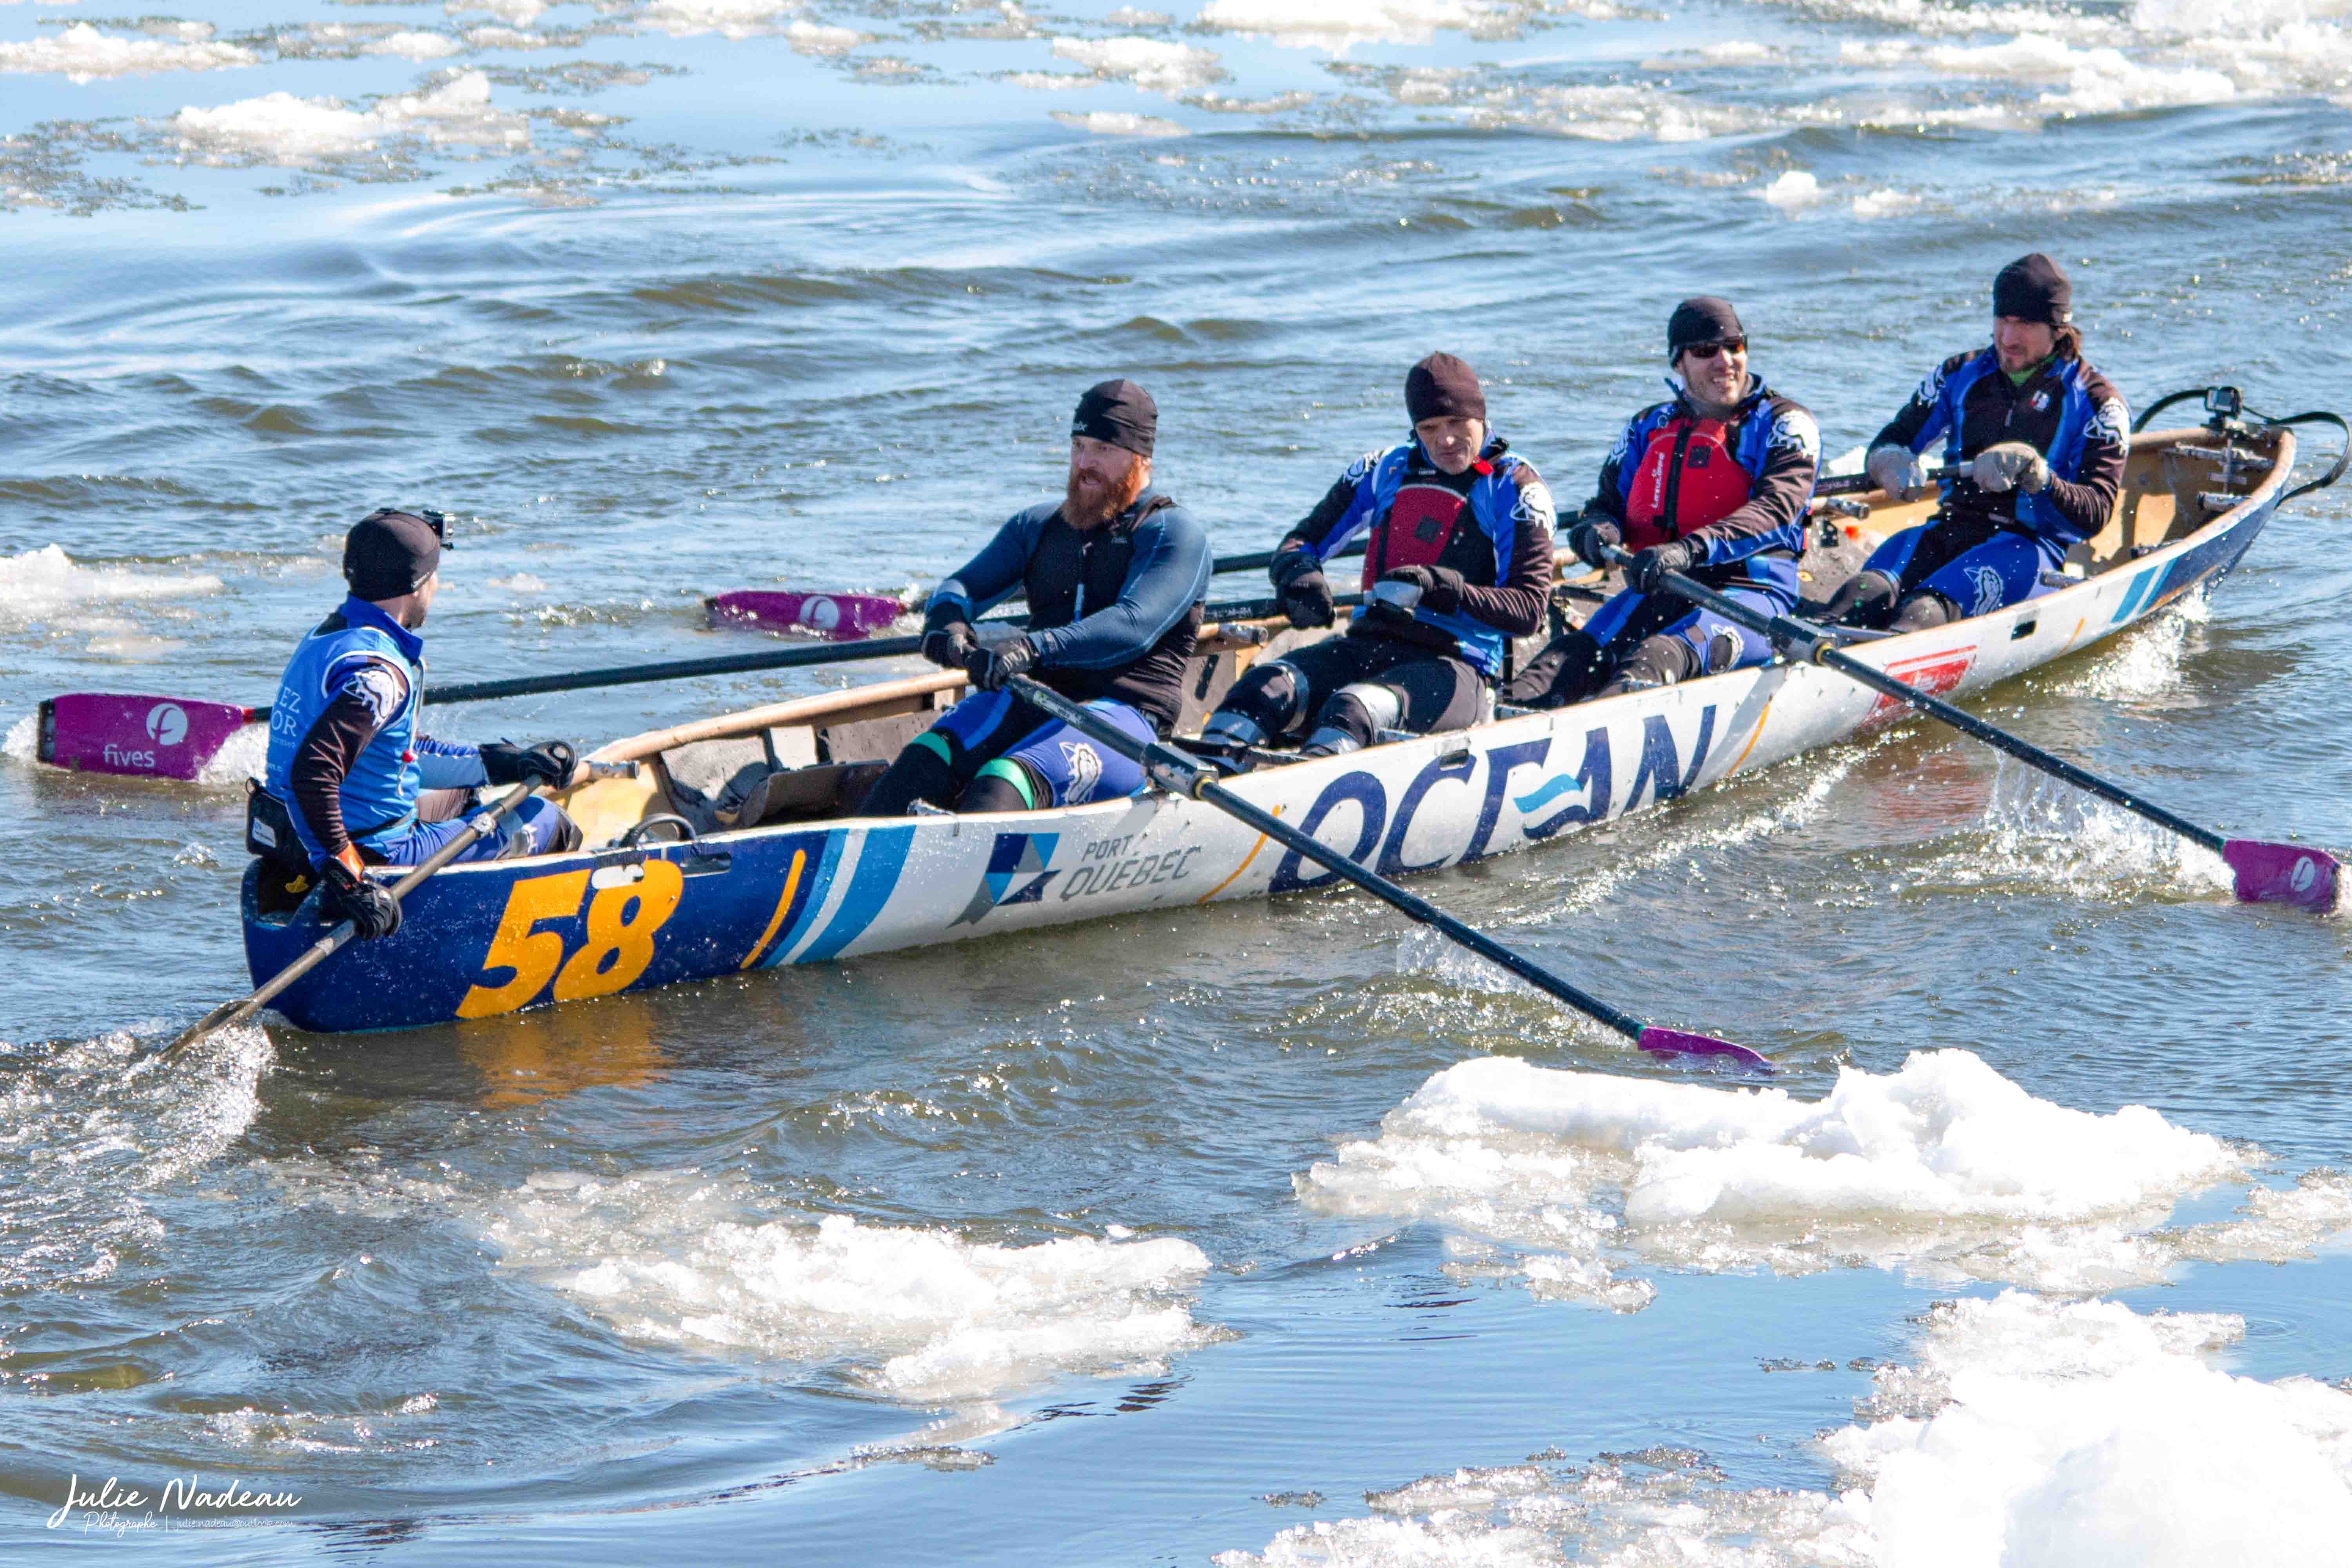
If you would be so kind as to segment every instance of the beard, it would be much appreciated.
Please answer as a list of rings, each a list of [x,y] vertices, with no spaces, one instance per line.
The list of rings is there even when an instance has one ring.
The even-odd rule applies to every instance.
[[[1131,458],[1127,472],[1115,483],[1104,483],[1090,472],[1074,471],[1068,476],[1063,510],[1064,520],[1081,532],[1100,527],[1124,513],[1136,500],[1147,483],[1147,468],[1141,459]]]

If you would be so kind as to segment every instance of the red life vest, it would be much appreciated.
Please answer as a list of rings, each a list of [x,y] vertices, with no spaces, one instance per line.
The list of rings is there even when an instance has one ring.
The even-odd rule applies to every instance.
[[[1752,498],[1752,478],[1739,463],[1727,441],[1729,427],[1722,421],[1678,416],[1658,426],[1640,458],[1628,499],[1623,546],[1633,552],[1685,536],[1716,522]]]
[[[1361,585],[1367,593],[1383,574],[1405,565],[1436,565],[1468,510],[1468,497],[1438,480],[1408,478],[1400,487],[1388,511],[1376,527],[1366,553]],[[1491,471],[1481,462],[1480,471]]]

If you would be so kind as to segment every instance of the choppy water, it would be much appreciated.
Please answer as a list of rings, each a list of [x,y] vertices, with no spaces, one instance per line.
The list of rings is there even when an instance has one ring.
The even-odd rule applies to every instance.
[[[42,1544],[68,1480],[233,1482],[300,1501],[125,1539],[160,1558],[1011,1562],[2176,1563],[2341,1561],[2352,1502],[2344,928],[2231,905],[2214,866],[1936,731],[1903,728],[1606,831],[1423,883],[1425,892],[1636,1009],[1757,1043],[1790,1069],[1761,1100],[1644,1062],[1351,897],[1162,915],[383,1037],[241,1032],[166,1065],[144,1047],[242,984],[236,790],[134,784],[0,765],[0,1532]],[[52,691],[105,687],[262,701],[290,639],[332,601],[341,529],[381,501],[443,505],[464,521],[430,633],[441,680],[717,652],[698,595],[769,583],[893,590],[933,579],[1001,517],[1055,486],[1066,406],[1098,374],[1135,374],[1161,401],[1161,475],[1232,550],[1264,548],[1350,455],[1394,437],[1402,367],[1441,343],[1481,366],[1499,426],[1575,499],[1627,410],[1654,393],[1664,312],[1685,292],[1734,295],[1769,379],[1817,409],[1834,451],[1864,440],[1930,362],[1979,340],[1990,272],[2031,247],[2073,268],[2093,355],[2135,399],[2225,378],[2273,413],[2347,401],[2352,58],[2341,3],[2013,5],[1216,0],[1196,12],[732,0],[287,5],[126,19],[73,5],[0,4],[0,731]],[[2002,721],[2225,827],[2347,844],[2341,559],[2352,494],[2298,502],[2212,597],[1990,698]],[[453,730],[599,739],[828,679],[811,673],[541,700],[446,715]]]

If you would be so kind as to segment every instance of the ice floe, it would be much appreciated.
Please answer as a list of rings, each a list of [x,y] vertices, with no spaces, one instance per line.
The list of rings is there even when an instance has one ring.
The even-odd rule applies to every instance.
[[[2352,1394],[2305,1376],[2268,1383],[2216,1369],[2205,1358],[2242,1336],[2234,1315],[2137,1313],[2112,1302],[2063,1303],[2007,1290],[1996,1299],[1941,1303],[1925,1317],[1914,1363],[1880,1368],[1854,1424],[1825,1435],[1820,1449],[1835,1477],[1834,1489],[1738,1490],[1702,1453],[1662,1448],[1589,1463],[1459,1470],[1366,1495],[1373,1514],[1285,1529],[1259,1553],[1229,1551],[1214,1559],[1221,1565],[1531,1564],[1572,1560],[1622,1568],[1705,1563],[1732,1568],[2288,1568],[2344,1561],[2352,1529]]]
[[[1981,1278],[2074,1291],[2158,1279],[2183,1257],[2182,1243],[2153,1234],[2180,1197],[2245,1173],[2257,1155],[2171,1124],[2145,1106],[2094,1115],[2038,1100],[1965,1050],[1916,1052],[1891,1075],[1844,1068],[1826,1099],[1808,1102],[1778,1089],[1738,1089],[1539,1068],[1512,1057],[1470,1060],[1436,1074],[1383,1121],[1379,1137],[1345,1143],[1293,1182],[1302,1204],[1324,1214],[1438,1219],[1469,1234],[1458,1273],[1517,1276],[1539,1295],[1577,1298],[1625,1310],[1645,1305],[1652,1287],[1628,1271],[1643,1263],[1698,1271],[1758,1268],[1791,1272],[1850,1263],[1904,1268],[1934,1279]],[[1507,1267],[1485,1265],[1481,1238],[1525,1255]]]
[[[838,1214],[814,1222],[762,1216],[753,1195],[730,1183],[669,1172],[610,1182],[564,1174],[540,1175],[497,1204],[486,1230],[508,1265],[550,1283],[627,1336],[716,1352],[794,1362],[850,1363],[859,1384],[892,1396],[919,1401],[971,1400],[1024,1388],[1065,1373],[1108,1373],[1152,1370],[1218,1336],[1191,1317],[1188,1293],[1210,1265],[1199,1248],[1179,1238],[1115,1241],[1074,1236],[1023,1246],[973,1241],[947,1229],[869,1225]]]
[[[204,153],[287,164],[373,150],[388,138],[418,137],[436,146],[517,151],[530,145],[530,131],[526,118],[492,106],[490,82],[481,71],[465,71],[429,91],[384,99],[365,110],[352,110],[333,99],[304,99],[282,90],[213,108],[185,107],[168,122],[186,146]]]
[[[1215,52],[1136,36],[1099,39],[1056,37],[1052,45],[1053,56],[1082,65],[1101,77],[1126,79],[1147,90],[1173,95],[1213,84],[1224,75]]]
[[[169,71],[196,71],[251,66],[259,63],[259,57],[245,47],[215,40],[207,24],[183,24],[175,36],[131,37],[104,32],[89,24],[77,22],[50,36],[18,41],[0,41],[0,73],[59,74],[75,82]]]

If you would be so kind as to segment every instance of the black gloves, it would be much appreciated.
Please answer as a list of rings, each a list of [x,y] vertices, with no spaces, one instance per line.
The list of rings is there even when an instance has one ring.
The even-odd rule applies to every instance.
[[[1609,563],[1603,549],[1619,547],[1623,542],[1622,530],[1616,522],[1605,520],[1580,521],[1570,531],[1568,541],[1570,550],[1590,566],[1605,569]]]
[[[1686,572],[1704,552],[1704,547],[1689,540],[1675,540],[1651,546],[1636,552],[1624,571],[1628,586],[1645,594],[1656,594],[1665,591],[1664,574]]]
[[[392,935],[402,922],[401,906],[389,889],[354,871],[341,858],[330,858],[320,863],[320,904],[331,921],[351,921],[360,940],[373,940]]]
[[[509,742],[485,743],[478,748],[487,782],[493,785],[507,785],[535,780],[551,788],[561,789],[570,782],[576,762],[576,752],[570,744],[561,742],[547,742],[526,749]]]
[[[1000,689],[1010,677],[1027,674],[1037,663],[1037,651],[1026,635],[1018,635],[1008,641],[991,648],[976,647],[966,656],[964,668],[972,685],[982,690],[992,691]]]
[[[1269,575],[1277,593],[1280,607],[1294,627],[1306,629],[1330,626],[1334,622],[1334,601],[1328,584],[1315,556],[1307,551],[1296,549],[1277,554],[1270,565]]]
[[[945,668],[961,668],[977,645],[972,630],[959,606],[941,604],[928,614],[919,650],[924,658]]]
[[[1450,615],[1458,612],[1465,581],[1459,570],[1423,565],[1410,565],[1390,570],[1379,581],[1408,584],[1421,591],[1420,605],[1436,614]]]

